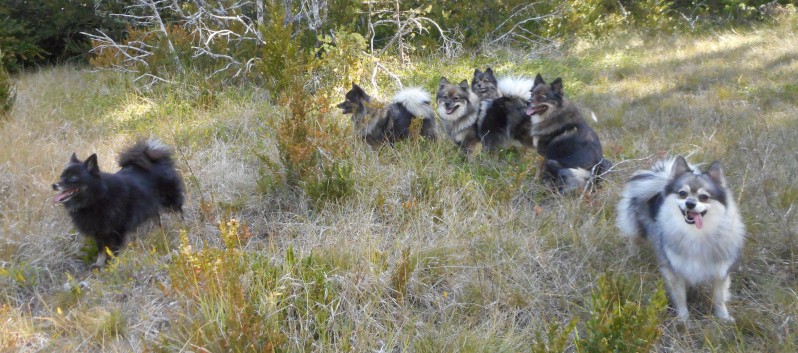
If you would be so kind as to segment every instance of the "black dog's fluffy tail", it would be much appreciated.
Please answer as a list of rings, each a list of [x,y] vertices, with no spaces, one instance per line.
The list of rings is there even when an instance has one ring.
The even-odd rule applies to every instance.
[[[164,208],[182,213],[182,208],[184,201],[184,185],[182,179],[174,167],[174,160],[172,159],[173,149],[156,139],[149,139],[147,140],[139,140],[132,146],[121,153],[118,162],[123,169],[137,169],[149,176],[152,183],[152,186],[158,195],[160,204]]]

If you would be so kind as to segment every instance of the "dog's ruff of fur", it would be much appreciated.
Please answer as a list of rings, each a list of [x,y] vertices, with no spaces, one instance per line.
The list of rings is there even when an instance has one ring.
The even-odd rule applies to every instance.
[[[726,307],[730,282],[729,270],[739,257],[745,239],[745,229],[743,221],[717,161],[705,173],[688,164],[681,156],[657,162],[650,170],[642,170],[635,173],[626,184],[617,207],[617,223],[622,236],[637,242],[646,239],[651,242],[678,317],[684,320],[689,317],[686,301],[686,288],[707,282],[712,286],[714,311],[717,316],[726,320],[733,320]],[[692,211],[698,219],[688,218]],[[706,201],[701,201],[701,197],[706,197]]]

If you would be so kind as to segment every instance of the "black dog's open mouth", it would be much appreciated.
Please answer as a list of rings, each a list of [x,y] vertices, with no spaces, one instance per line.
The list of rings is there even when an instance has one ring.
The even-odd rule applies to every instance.
[[[703,217],[708,211],[701,212],[689,211],[682,210],[680,209],[684,217],[685,222],[689,224],[695,224],[698,229],[701,229],[703,226]]]
[[[353,110],[352,107],[351,107],[345,103],[341,103],[336,106],[342,110],[342,114],[348,114],[352,113]]]
[[[538,115],[542,114],[546,112],[548,108],[548,106],[544,104],[537,104],[539,105],[532,106],[527,109],[526,114],[530,116],[534,115]]]
[[[55,196],[53,201],[57,203],[63,203],[67,201],[73,197],[79,190],[78,188],[74,188],[72,189],[68,189],[61,192]]]
[[[447,115],[450,115],[459,108],[459,105],[456,105],[452,107],[451,108],[447,107],[445,109]]]

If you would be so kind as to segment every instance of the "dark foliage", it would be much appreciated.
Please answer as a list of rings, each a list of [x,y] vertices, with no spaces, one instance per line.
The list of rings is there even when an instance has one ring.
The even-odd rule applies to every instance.
[[[45,64],[60,63],[72,60],[86,61],[86,55],[92,44],[80,33],[99,29],[114,37],[121,37],[125,28],[125,23],[107,14],[121,11],[126,2],[120,1],[99,2],[86,0],[58,0],[44,1],[22,0],[0,0],[0,50],[4,51],[3,65],[8,70],[13,72],[29,66]]]

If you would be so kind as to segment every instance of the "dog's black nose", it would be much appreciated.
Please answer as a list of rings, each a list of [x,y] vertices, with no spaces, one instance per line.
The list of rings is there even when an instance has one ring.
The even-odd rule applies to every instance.
[[[688,200],[685,203],[685,207],[686,205],[687,209],[694,209],[696,206],[697,205],[695,201],[693,200]]]
[[[58,190],[58,186],[57,183],[53,183],[55,184],[52,184],[52,187],[54,191],[57,191]]]

